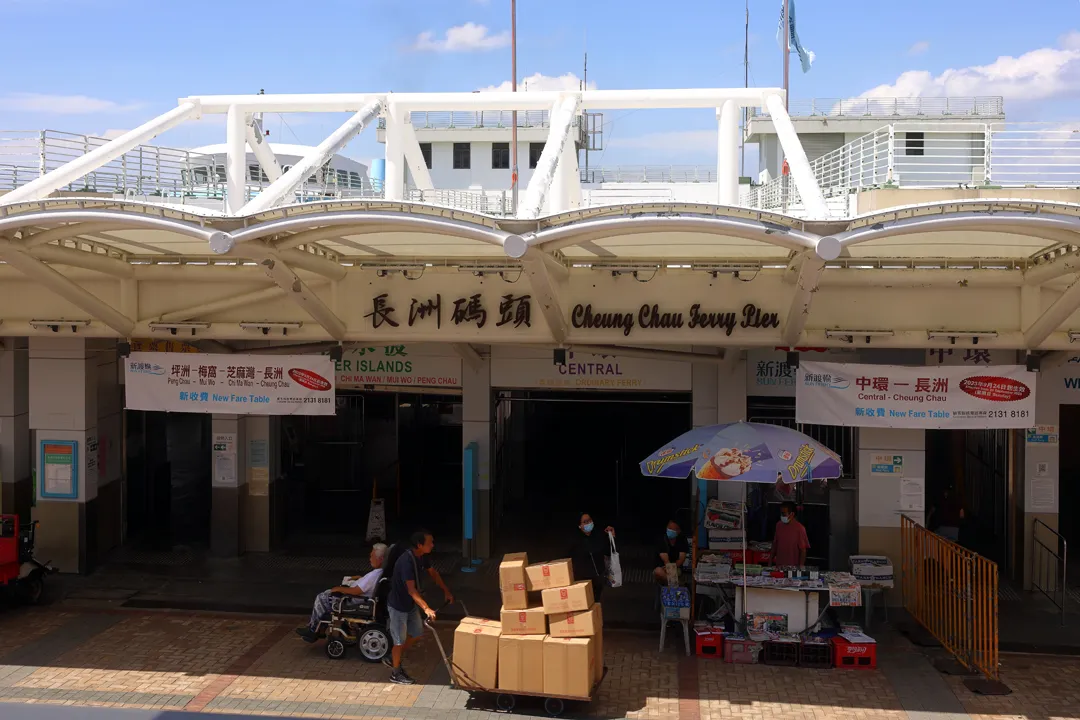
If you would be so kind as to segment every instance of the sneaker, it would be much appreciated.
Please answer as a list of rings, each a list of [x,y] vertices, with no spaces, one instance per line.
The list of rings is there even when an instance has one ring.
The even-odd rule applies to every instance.
[[[405,672],[403,668],[398,668],[391,673],[390,682],[395,684],[410,685],[415,684],[415,681]]]
[[[314,643],[318,639],[318,635],[308,627],[302,627],[296,628],[295,632],[307,643]]]

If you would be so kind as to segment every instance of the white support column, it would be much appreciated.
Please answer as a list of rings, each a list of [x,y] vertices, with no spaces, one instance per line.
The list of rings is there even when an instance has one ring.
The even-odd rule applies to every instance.
[[[29,361],[27,339],[11,337],[3,340],[4,349],[0,350],[0,512],[7,514],[18,513],[22,522],[29,522],[32,490],[30,449],[28,375]]]
[[[229,108],[226,117],[226,213],[238,214],[246,203],[247,169],[246,157],[247,137],[247,121],[243,109],[234,105]]]
[[[719,366],[712,362],[693,362],[691,366],[692,416],[693,428],[717,425],[717,410],[719,383]],[[715,494],[718,483],[691,478],[691,482],[695,484],[699,502],[702,506]],[[704,510],[700,506],[697,511],[698,524],[696,532],[700,547],[707,546],[707,532],[704,526]],[[692,349],[696,353],[716,353],[716,348],[700,348],[696,347]],[[684,532],[693,539],[695,533],[692,528],[684,528]]]
[[[552,182],[547,202],[549,214],[556,214],[579,208],[581,200],[581,192],[580,177],[577,161],[577,153],[575,144],[571,138],[563,147]]]
[[[124,389],[120,382],[123,361],[118,355],[116,341],[95,340],[92,360],[96,366],[97,410],[97,447],[96,454],[98,482],[96,506],[96,543],[94,555],[99,558],[121,544],[124,520],[125,488],[123,475],[124,427],[123,423],[124,405]]]
[[[408,113],[391,102],[388,106],[385,116],[386,125],[384,151],[385,159],[384,198],[389,201],[400,201],[404,199],[405,181],[405,125],[408,121]]]
[[[415,130],[406,112],[406,121],[398,125],[402,133],[402,143],[406,165],[415,187],[420,190],[431,190],[435,189],[418,141]]]
[[[479,365],[464,362],[462,370],[462,453],[472,443],[476,443],[477,489],[475,512],[477,519],[476,545],[473,549],[478,557],[489,557],[492,551],[490,519],[492,515],[491,500],[492,502],[490,467],[491,445],[491,421],[492,407],[490,373],[491,360],[488,352]],[[463,554],[469,549],[463,546]]]
[[[739,142],[739,106],[734,100],[727,100],[717,110],[718,125],[717,168],[718,194],[717,201],[719,205],[736,206],[738,201],[739,164],[738,160]]]
[[[558,345],[565,343],[568,333],[568,327],[566,317],[559,300],[559,280],[565,279],[568,274],[555,260],[538,248],[529,248],[521,260],[535,298],[550,330],[553,342]]]
[[[243,451],[247,475],[247,495],[245,499],[242,520],[244,527],[244,547],[246,551],[267,552],[275,547],[276,524],[274,514],[275,505],[273,498],[277,487],[276,482],[280,469],[278,459],[280,455],[279,443],[280,431],[280,418],[270,416],[246,416],[243,422],[245,426],[244,434],[246,441]]]
[[[338,152],[353,138],[379,116],[383,106],[382,100],[377,99],[370,102],[336,130],[309,154],[299,161],[287,172],[244,206],[239,212],[246,214],[256,213],[272,208],[284,201],[300,185],[328,159]]]
[[[346,332],[345,324],[299,277],[280,256],[267,252],[259,262],[264,271],[290,299],[302,308],[334,339],[340,341],[344,340]]]
[[[798,341],[807,324],[813,295],[817,290],[820,279],[825,267],[825,261],[812,252],[808,251],[802,256],[798,271],[796,285],[782,331],[782,344],[791,347],[798,345]]]
[[[789,165],[790,171],[810,219],[825,219],[829,216],[826,203],[797,134],[784,106],[784,99],[779,94],[769,94],[766,98],[766,107]]]
[[[186,101],[173,109],[87,153],[4,195],[3,203],[8,204],[40,199],[116,159],[132,149],[165,131],[199,115],[199,108],[196,102]]]
[[[280,164],[266,139],[262,124],[253,117],[246,129],[247,142],[252,151],[271,183],[277,181],[283,174]]]
[[[1032,350],[1036,349],[1064,322],[1080,308],[1080,279],[1068,287],[1063,294],[1024,331],[1025,346]]]
[[[28,277],[43,284],[47,288],[93,317],[103,322],[114,330],[122,337],[130,337],[134,327],[134,322],[53,268],[31,256],[9,241],[0,240],[0,257]]]
[[[727,347],[724,351],[728,361],[719,369],[721,374],[717,383],[716,423],[723,424],[746,420],[747,398],[745,361],[739,348]],[[745,500],[746,486],[740,483],[712,483],[715,487],[715,497],[722,500],[741,502]]]
[[[32,513],[34,519],[40,521],[37,537],[38,557],[49,558],[62,572],[85,573],[93,568],[96,538],[89,533],[96,528],[98,487],[98,449],[97,434],[98,412],[98,364],[91,341],[75,337],[30,337],[29,342],[29,425],[31,436],[31,461],[36,473],[36,504]],[[73,482],[67,483],[61,470],[53,470],[56,478],[50,479],[42,462],[45,456],[42,445],[49,442],[74,444],[60,447],[74,448]],[[54,468],[64,465],[62,452],[52,452],[49,464]],[[73,497],[47,497],[56,494],[65,494],[70,488]]]
[[[528,185],[518,215],[523,218],[538,218],[543,211],[545,200],[550,190],[559,162],[563,155],[565,144],[574,142],[570,138],[573,124],[580,102],[580,94],[567,94],[560,98],[551,111],[549,135],[543,151]]]

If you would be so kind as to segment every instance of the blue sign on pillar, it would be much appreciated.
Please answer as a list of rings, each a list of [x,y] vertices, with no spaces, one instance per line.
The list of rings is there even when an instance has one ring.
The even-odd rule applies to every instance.
[[[476,498],[478,474],[478,445],[475,441],[465,447],[463,454],[463,527],[464,539],[471,542],[475,539],[476,523]]]

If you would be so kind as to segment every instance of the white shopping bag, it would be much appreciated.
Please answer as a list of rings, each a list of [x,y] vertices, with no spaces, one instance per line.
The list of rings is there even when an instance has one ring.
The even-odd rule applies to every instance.
[[[623,581],[621,567],[620,558],[614,541],[613,534],[609,533],[609,539],[611,550],[610,558],[605,558],[610,586],[616,588],[621,586]]]

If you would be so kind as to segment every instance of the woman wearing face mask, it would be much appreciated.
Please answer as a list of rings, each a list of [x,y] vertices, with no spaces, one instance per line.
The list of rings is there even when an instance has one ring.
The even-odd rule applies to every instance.
[[[664,538],[660,545],[656,558],[656,566],[654,570],[654,577],[659,584],[666,585],[667,579],[666,566],[672,563],[681,569],[690,551],[690,547],[677,522],[671,520],[667,525]]]
[[[594,600],[599,601],[607,582],[605,558],[610,557],[611,547],[607,534],[614,536],[614,529],[610,526],[606,527],[603,533],[595,532],[595,524],[590,514],[586,513],[579,516],[579,529],[568,555],[572,561],[575,580],[592,580]]]

